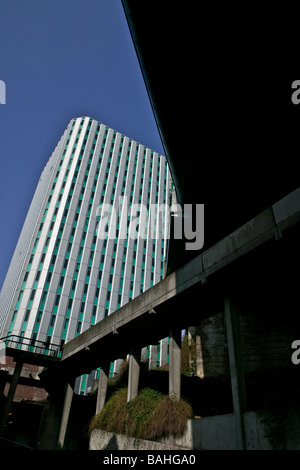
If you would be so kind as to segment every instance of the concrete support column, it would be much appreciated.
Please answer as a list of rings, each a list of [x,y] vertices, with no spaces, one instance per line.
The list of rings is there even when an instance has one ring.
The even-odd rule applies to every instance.
[[[104,406],[106,399],[107,388],[110,365],[109,361],[102,363],[98,382],[97,400],[96,407],[96,414],[100,413]]]
[[[169,338],[167,337],[160,341],[160,366],[162,366],[168,363],[168,356],[169,342]]]
[[[148,351],[148,348],[147,347],[143,347],[141,351],[141,362],[146,363],[148,359],[147,355]]]
[[[124,359],[118,359],[114,361],[114,376],[118,375],[122,366],[124,362]]]
[[[157,366],[157,362],[158,346],[156,345],[150,345],[149,363],[149,369],[151,370],[156,368]]]
[[[180,400],[181,390],[181,331],[179,328],[175,328],[171,327],[170,331],[169,342],[169,395],[172,399],[176,400]]]
[[[246,409],[246,398],[243,367],[242,362],[242,352],[240,344],[240,337],[239,320],[237,308],[232,298],[226,295],[224,300],[225,306],[225,316],[228,346],[229,361],[230,369],[233,404],[235,421],[237,449],[242,451],[245,447],[245,442],[243,418],[243,413]]]
[[[0,370],[0,411],[5,400],[4,392],[8,377],[8,371],[2,370]]]
[[[58,449],[61,450],[63,449],[67,428],[72,402],[74,392],[73,391],[73,386],[69,383],[67,383],[66,387],[65,396],[62,415],[60,428],[58,440]]]
[[[13,399],[15,394],[15,392],[18,382],[22,370],[23,364],[23,362],[18,361],[16,364],[14,372],[8,393],[0,421],[0,436],[2,436],[3,435],[6,423]]]
[[[138,393],[139,380],[140,370],[140,365],[141,349],[139,348],[132,348],[131,353],[129,356],[128,382],[128,387],[127,402],[131,401],[132,400],[137,397]]]
[[[194,357],[190,351],[189,360],[190,369],[194,369],[196,377],[197,376],[203,379],[204,375],[204,367],[202,349],[201,337],[199,332],[200,328],[198,327],[188,327],[188,342],[189,346],[194,354]]]
[[[44,408],[40,424],[37,443],[37,449],[42,450],[53,450],[57,448],[57,445],[60,428],[61,421],[62,407],[60,401],[53,400],[49,396]]]

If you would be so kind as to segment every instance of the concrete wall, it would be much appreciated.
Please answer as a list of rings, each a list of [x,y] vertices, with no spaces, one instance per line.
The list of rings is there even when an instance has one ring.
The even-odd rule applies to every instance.
[[[164,443],[145,440],[132,438],[125,435],[116,434],[111,432],[107,432],[99,430],[93,430],[90,440],[89,450],[170,450],[191,449],[187,447],[183,447],[179,445],[172,445],[168,443]]]
[[[215,377],[224,375],[229,376],[229,368],[227,344],[227,338],[223,313],[222,312],[203,321],[196,327],[194,339],[196,341],[197,363],[197,375],[201,377]]]
[[[267,313],[248,309],[244,309],[240,314],[240,334],[243,359],[244,372],[252,372],[272,368],[291,366],[291,345],[294,339],[296,339],[295,332],[300,330],[300,319],[296,316],[288,312],[281,316],[271,315]],[[224,318],[224,314],[221,312],[203,321],[195,328],[193,328],[193,337],[197,344],[197,358],[198,360],[197,375],[201,377],[208,377],[229,376],[229,370],[226,327]]]
[[[273,450],[277,449],[296,450],[300,450],[300,409],[292,409],[284,416],[278,412],[244,412],[245,448],[248,450]],[[185,442],[190,442],[191,448],[202,450],[237,450],[235,433],[234,414],[228,414],[194,420],[189,420],[188,428],[185,438]]]
[[[177,439],[171,438],[165,439],[160,442],[156,442],[130,438],[128,436],[116,434],[98,430],[93,431],[90,440],[90,450],[118,449],[121,450],[151,450],[182,449],[205,450],[237,450],[234,415],[232,414],[227,414],[210,417],[189,420],[186,432],[182,437]],[[279,414],[274,412],[248,412],[244,413],[245,443],[246,450],[274,450],[278,449],[295,450],[300,450],[300,408],[291,410],[284,418]]]

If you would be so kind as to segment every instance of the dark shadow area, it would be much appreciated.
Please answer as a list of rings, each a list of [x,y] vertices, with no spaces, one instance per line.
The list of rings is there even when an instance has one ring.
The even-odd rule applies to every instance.
[[[8,450],[12,451],[14,450],[31,451],[36,449],[8,440],[4,438],[0,438],[0,450],[3,451]]]
[[[115,435],[113,435],[110,439],[106,447],[103,448],[103,450],[117,450],[118,448],[117,439]]]
[[[18,402],[13,402],[9,413],[4,432],[2,445],[7,445],[12,446],[13,444],[17,447],[30,448],[35,448],[36,444],[42,415],[44,407],[44,403],[36,403],[25,400]]]
[[[255,411],[274,409],[285,409],[292,408],[299,405],[300,387],[300,371],[293,365],[288,368],[269,371],[259,371],[249,374],[245,374],[245,378],[247,393],[247,410],[257,410]]]

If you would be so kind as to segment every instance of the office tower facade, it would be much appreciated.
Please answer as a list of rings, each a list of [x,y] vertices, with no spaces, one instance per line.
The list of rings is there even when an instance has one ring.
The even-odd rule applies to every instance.
[[[169,221],[167,214],[158,209],[168,203],[170,191],[170,173],[164,157],[116,131],[88,117],[72,119],[42,173],[13,256],[1,293],[1,336],[14,335],[34,341],[38,340],[61,345],[78,335],[162,279],[167,252]]]

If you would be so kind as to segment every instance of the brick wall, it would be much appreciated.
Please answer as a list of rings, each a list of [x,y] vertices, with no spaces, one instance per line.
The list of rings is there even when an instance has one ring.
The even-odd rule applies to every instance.
[[[31,386],[26,385],[23,383],[18,383],[14,397],[14,401],[18,401],[25,400],[41,402],[45,401],[48,395],[45,389],[35,386],[29,385]],[[22,369],[21,375],[20,382],[24,382],[28,379],[34,379],[38,380],[38,373],[40,372],[41,368],[38,366],[24,363]],[[7,370],[9,372],[9,376],[13,375],[16,364],[11,356],[5,356],[1,358],[0,365],[1,369]],[[11,383],[7,382],[4,389],[4,395],[7,396],[9,389]]]

